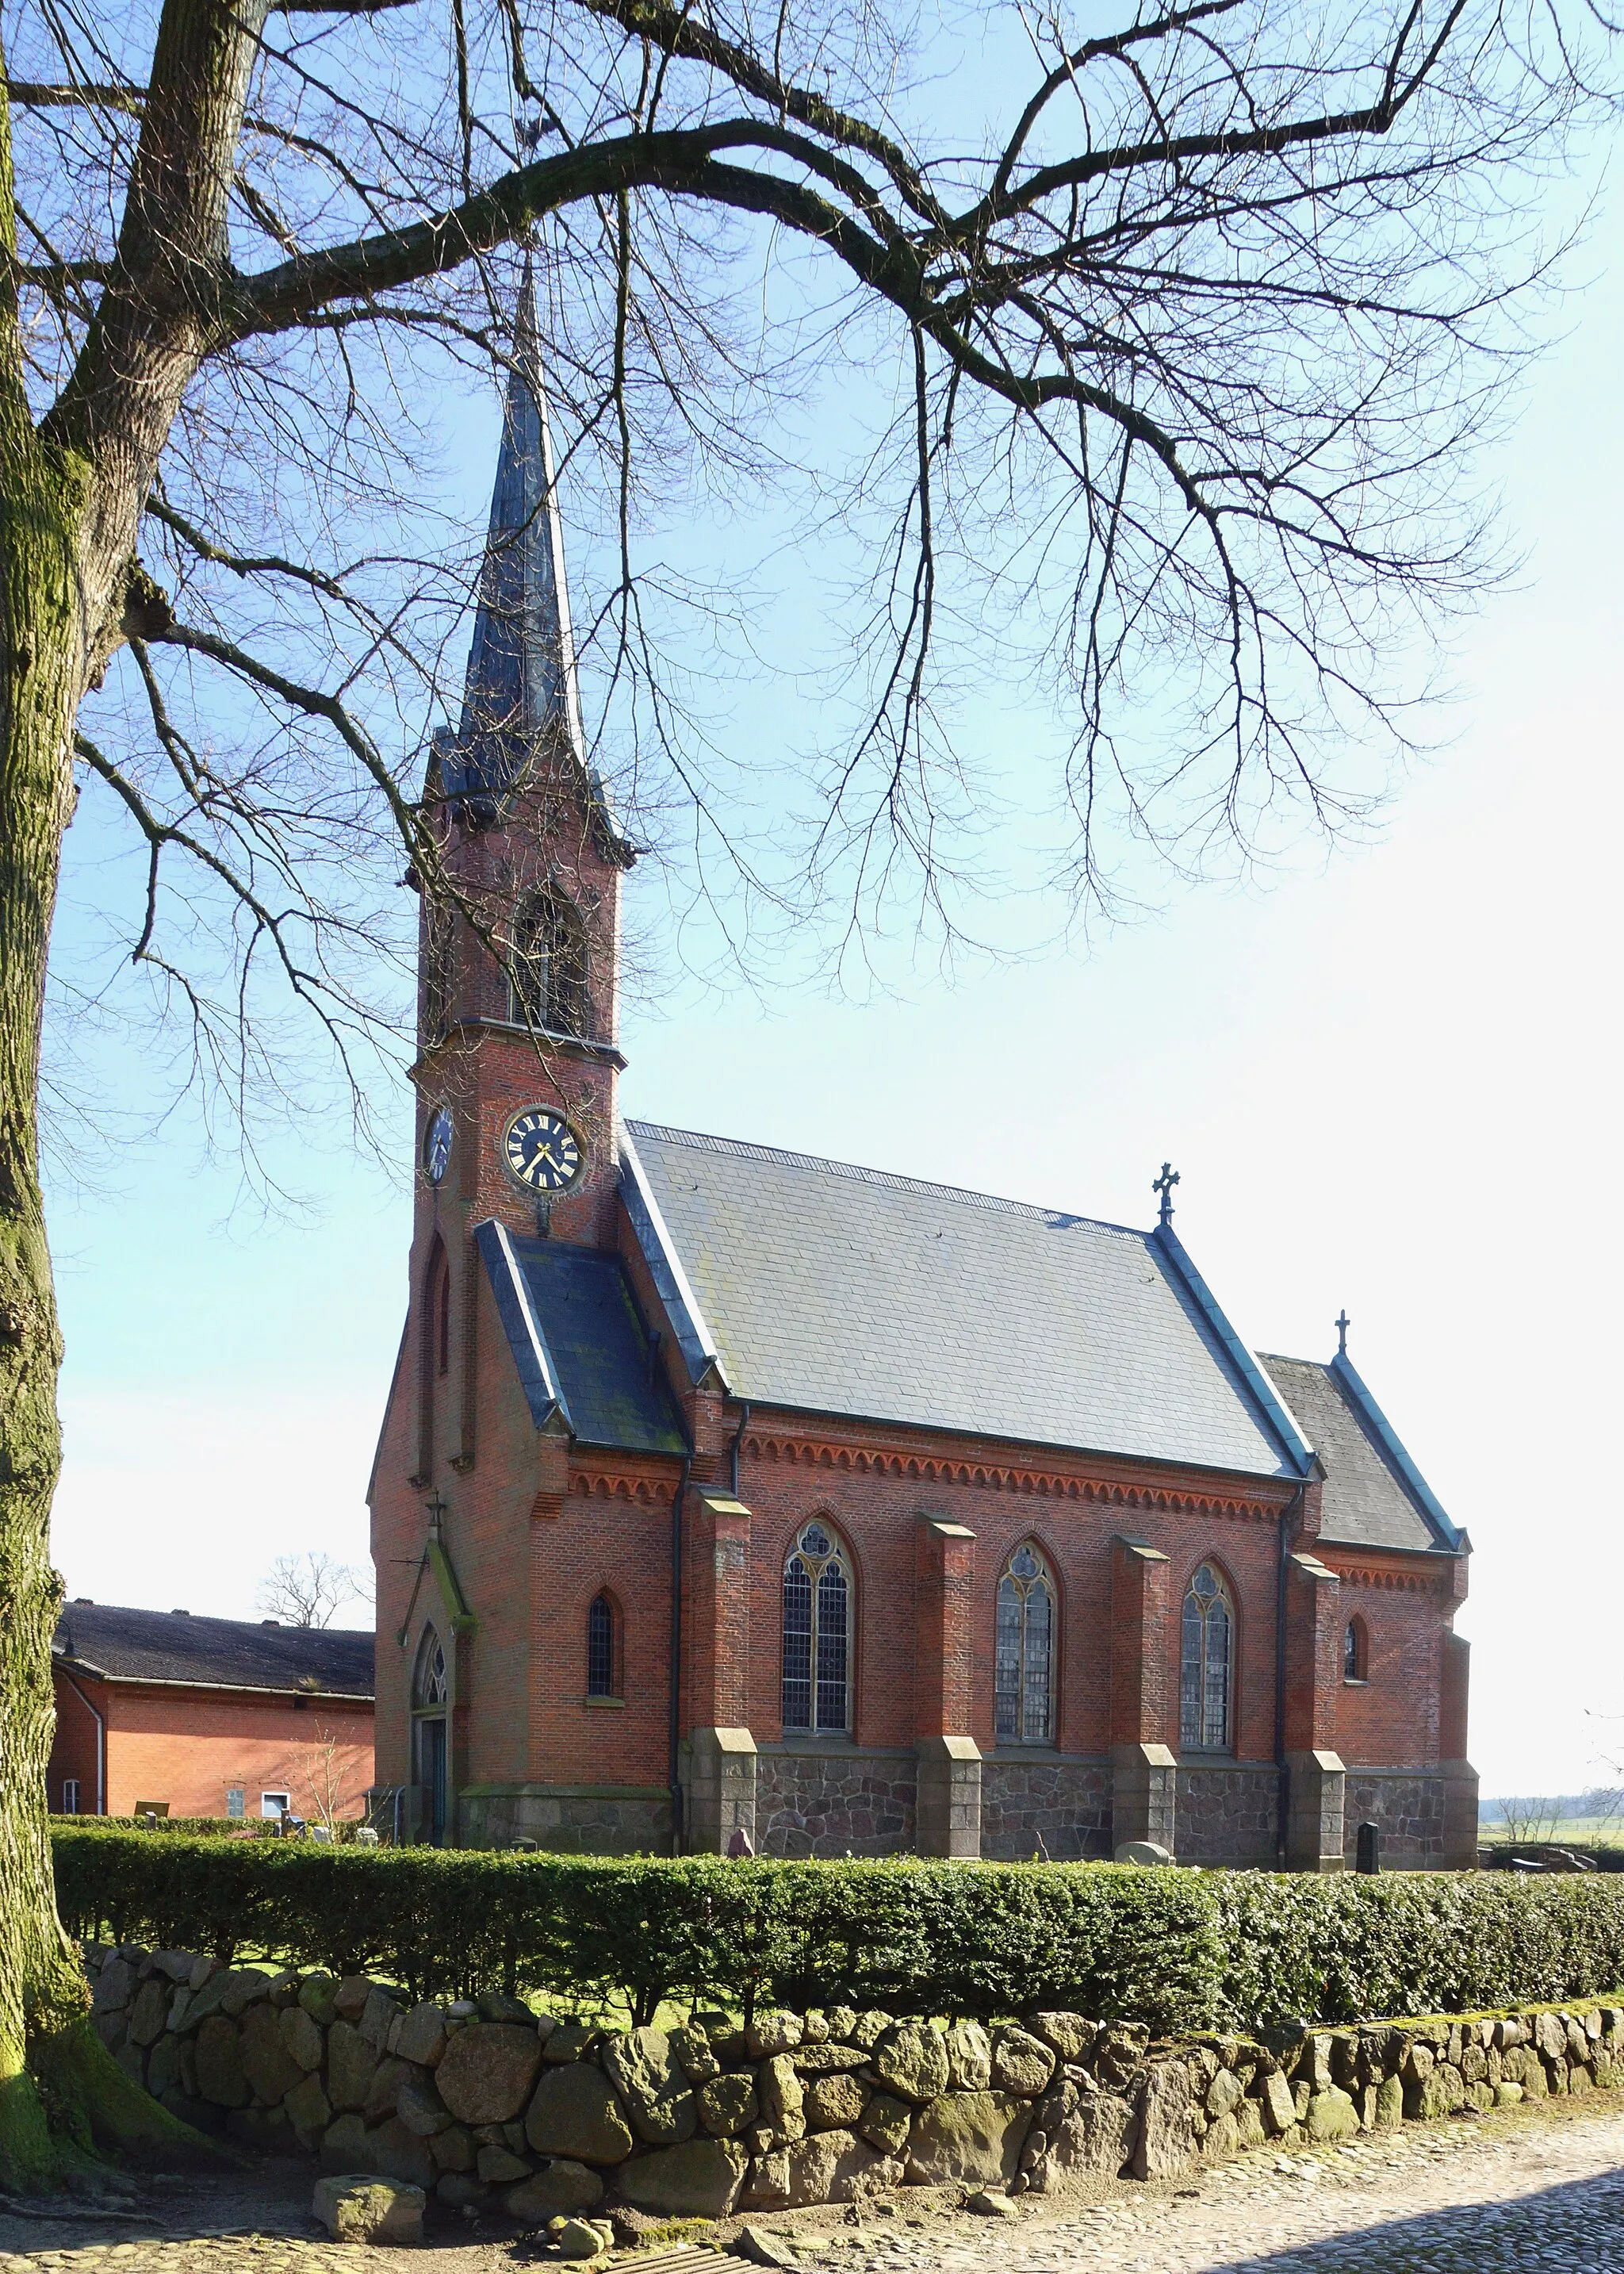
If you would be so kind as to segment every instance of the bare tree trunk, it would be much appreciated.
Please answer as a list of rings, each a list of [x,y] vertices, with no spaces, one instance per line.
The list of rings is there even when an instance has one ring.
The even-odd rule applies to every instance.
[[[62,1457],[55,1390],[62,1351],[39,1176],[37,1096],[47,960],[63,837],[73,809],[72,732],[99,614],[86,606],[99,580],[83,574],[90,471],[78,455],[41,440],[32,421],[22,380],[14,294],[0,282],[0,2185],[17,2188],[51,2180],[75,2150],[175,2154],[204,2145],[124,2075],[91,2029],[83,1968],[56,1916],[49,1842],[46,1775],[55,1722],[50,1648],[63,1589],[49,1557],[49,1518]],[[0,95],[0,255],[14,252],[8,111]]]

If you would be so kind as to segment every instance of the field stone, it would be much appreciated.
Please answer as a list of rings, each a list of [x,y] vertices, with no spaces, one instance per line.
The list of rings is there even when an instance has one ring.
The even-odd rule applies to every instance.
[[[361,2173],[325,2176],[317,2180],[312,2199],[312,2213],[337,2242],[410,2246],[420,2241],[425,2198],[421,2187],[392,2184]]]
[[[1175,2176],[1188,2169],[1195,2156],[1196,2142],[1189,2074],[1183,2060],[1158,2062],[1147,2072],[1140,2116],[1139,2136],[1133,2160],[1134,2177],[1143,2180]]]
[[[1351,2097],[1338,2087],[1329,2086],[1314,2093],[1307,2112],[1306,2128],[1310,2139],[1317,2142],[1332,2142],[1351,2136],[1360,2130],[1358,2114]]]
[[[479,2180],[485,2184],[508,2186],[530,2176],[532,2167],[527,2160],[503,2146],[482,2146],[477,2152],[477,2170]]]
[[[430,2136],[430,2151],[438,2167],[443,2172],[472,2172],[477,2159],[477,2149],[473,2136],[467,2127],[453,2125]]]
[[[627,2105],[635,2130],[650,2145],[671,2145],[693,2138],[699,2122],[686,2071],[679,2062],[665,2033],[649,2026],[610,2037],[602,2052],[603,2067]]]
[[[867,2089],[851,2074],[836,2073],[813,2080],[804,2095],[805,2121],[809,2133],[853,2128],[862,2114],[868,2096]]]
[[[756,2088],[761,2120],[785,2141],[797,2140],[805,2135],[804,2087],[790,2057],[786,2052],[764,2060],[757,2073]]]
[[[92,1998],[93,2010],[99,2014],[128,2007],[135,1992],[135,1970],[126,1962],[114,1958],[108,1961],[103,1966],[96,1980]]]
[[[823,2202],[849,2202],[887,2186],[894,2186],[901,2175],[901,2165],[880,2154],[849,2130],[832,2130],[810,2135],[788,2150],[789,2204],[793,2209]]]
[[[991,2083],[992,2047],[989,2033],[981,2023],[973,2020],[960,2020],[951,2024],[945,2036],[950,2089],[959,2090],[986,2090]]]
[[[660,2217],[724,2218],[733,2205],[744,2177],[748,2162],[744,2150],[733,2141],[699,2137],[671,2147],[649,2150],[623,2165],[616,2176],[620,2193],[628,2206]]]
[[[327,2032],[327,2083],[328,2096],[337,2109],[358,2111],[365,2106],[379,2065],[379,2058],[351,2022],[337,2018]]]
[[[539,2225],[554,2217],[592,2211],[601,2202],[605,2190],[602,2178],[582,2163],[557,2157],[508,2192],[504,2205],[510,2217],[526,2224]]]
[[[1134,2147],[1135,2117],[1131,2103],[1115,2094],[1101,2092],[1084,2096],[1051,2134],[1047,2157],[1056,2173],[1082,2180],[1117,2178]]]
[[[237,2029],[242,2068],[256,2098],[267,2106],[280,2101],[306,2074],[304,2067],[292,2058],[281,2038],[279,2017],[267,2004],[259,2003],[250,2008]],[[205,2024],[199,2037],[199,2048],[206,2035],[214,2031],[224,2017],[216,2017]]]
[[[738,2199],[738,2208],[748,2210],[774,2210],[787,2208],[789,2197],[789,2165],[787,2150],[776,2150],[752,2158]]]
[[[1244,2094],[1239,2080],[1231,2069],[1221,2069],[1208,2085],[1205,2099],[1206,2112],[1214,2120],[1233,2112]]]
[[[914,2112],[908,2104],[885,2092],[873,2093],[854,2127],[871,2144],[889,2156],[899,2156],[906,2149]]]
[[[136,1993],[129,2019],[129,2035],[134,2044],[143,2048],[153,2045],[164,2032],[168,2016],[169,1985],[166,1980],[155,1977],[144,1983]]]
[[[369,2126],[381,2123],[396,2113],[400,2090],[417,2074],[407,2064],[392,2056],[380,2061],[374,2072],[362,2112]]]
[[[586,2053],[600,2033],[590,2025],[565,2023],[560,2025],[546,2036],[542,2049],[542,2058],[547,2064],[559,2065],[578,2061]]]
[[[372,1985],[357,2025],[363,2037],[374,2051],[381,2054],[386,2051],[389,2036],[400,2012],[400,2007],[380,1987]]]
[[[721,2073],[721,2066],[711,2049],[707,2037],[702,2030],[689,2027],[679,2029],[670,2033],[671,2048],[689,2082],[696,2085],[716,2079]]]
[[[754,2080],[748,2074],[733,2072],[721,2074],[698,2086],[694,2097],[700,2121],[707,2132],[718,2136],[734,2136],[756,2120],[759,2107]]]
[[[925,2022],[900,2022],[889,2027],[874,2047],[871,2066],[880,2084],[900,2097],[917,2104],[930,2101],[948,2089],[949,2064],[944,2037]]]
[[[753,2060],[760,2060],[789,2052],[801,2044],[805,2032],[801,2017],[787,2012],[773,2012],[756,2016],[746,2025],[743,2034],[747,2051]]]
[[[177,2037],[165,2034],[153,2047],[148,2059],[147,2090],[155,2097],[161,2097],[163,2093],[180,2085],[182,2075],[182,2048]]]
[[[425,2000],[405,2013],[392,2028],[389,2052],[420,2066],[434,2067],[442,2057],[447,2042],[445,2017],[439,2005]]]
[[[1265,2120],[1270,2130],[1278,2135],[1285,2133],[1296,2121],[1295,2098],[1289,2082],[1280,2070],[1274,2070],[1264,2079],[1261,2101]]]
[[[909,2183],[929,2185],[947,2181],[1007,2187],[1017,2172],[1033,2112],[1025,2099],[1007,2093],[991,2091],[939,2094],[915,2117],[908,2141],[906,2171]]]
[[[595,2225],[577,2218],[568,2218],[552,2224],[548,2238],[560,2257],[568,2261],[592,2260],[605,2253],[610,2246],[604,2234]]]
[[[282,2043],[294,2060],[306,2072],[314,2072],[321,2067],[324,2052],[323,2033],[317,2022],[304,2008],[296,2005],[283,2010],[277,2017],[277,2029]]]
[[[327,2029],[338,2017],[351,2020],[359,2016],[347,2014],[340,2001],[342,1984],[330,1974],[317,1972],[307,1976],[300,1985],[297,2004],[320,2028]]]
[[[1237,2118],[1233,2112],[1224,2112],[1211,2121],[1201,2146],[1202,2157],[1210,2164],[1225,2161],[1238,2153],[1241,2142]]]
[[[367,2131],[361,2168],[425,2189],[433,2185],[439,2172],[425,2142],[409,2132],[397,2118],[390,2118],[385,2124]]]
[[[618,2164],[630,2155],[636,2143],[624,2112],[607,2077],[592,2065],[578,2062],[543,2073],[525,2118],[525,2134],[530,2148],[538,2152],[599,2165]]]
[[[333,2111],[318,2075],[307,2074],[285,2095],[282,2105],[302,2143],[307,2150],[315,2147],[333,2118]]]
[[[456,2120],[471,2124],[507,2121],[523,2111],[541,2063],[541,2044],[535,2029],[517,2023],[472,2023],[452,2035],[434,2074],[440,2097]]]
[[[395,2097],[395,2113],[410,2131],[421,2137],[430,2138],[451,2127],[454,2120],[432,2081],[414,2072],[400,2082]]]
[[[1056,2056],[1051,2048],[1023,2029],[1011,2026],[999,2031],[993,2044],[991,2070],[993,2083],[1005,2091],[1024,2097],[1034,2097],[1045,2090],[1056,2068]]]
[[[1088,2052],[1098,2033],[1098,2025],[1079,2014],[1063,2011],[1041,2011],[1030,2016],[1029,2026],[1033,2034],[1050,2047],[1063,2061],[1078,2062]]]
[[[240,2037],[237,2025],[222,2014],[215,2014],[205,2019],[199,2034],[197,2051],[198,2089],[199,2096],[219,2106],[232,2109],[245,2107],[251,2097],[251,2089],[243,2065]]]
[[[1248,2097],[1240,2101],[1234,2112],[1237,2127],[1237,2148],[1241,2153],[1264,2147],[1267,2137],[1259,2105]],[[1381,2121],[1378,2112],[1376,2122]]]
[[[365,2157],[366,2151],[366,2129],[359,2115],[352,2112],[339,2116],[324,2135],[319,2153],[320,2166],[324,2173],[337,2174],[353,2172]]]

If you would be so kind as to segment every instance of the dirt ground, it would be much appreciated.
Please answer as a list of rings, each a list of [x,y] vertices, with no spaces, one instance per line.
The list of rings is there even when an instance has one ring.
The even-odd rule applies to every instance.
[[[834,2274],[1055,2274],[1100,2268],[1118,2274],[1204,2274],[1217,2268],[1289,2274],[1529,2274],[1529,2269],[1624,2270],[1624,2107],[1595,2099],[1536,2104],[1482,2118],[1368,2136],[1337,2149],[1282,2155],[1267,2149],[1182,2182],[1156,2187],[1116,2183],[1088,2200],[1025,2201],[1007,2218],[973,2215],[909,2190],[883,2205],[785,2213],[756,2223],[792,2247],[805,2267]],[[361,2248],[332,2244],[309,2213],[312,2177],[309,2165],[270,2164],[220,2178],[108,2179],[94,2192],[19,2205],[0,2197],[0,2274],[355,2274]],[[435,2216],[426,2246],[437,2274],[513,2274],[538,2259],[537,2243],[448,2214]],[[702,2238],[726,2249],[740,2225],[729,2220]]]

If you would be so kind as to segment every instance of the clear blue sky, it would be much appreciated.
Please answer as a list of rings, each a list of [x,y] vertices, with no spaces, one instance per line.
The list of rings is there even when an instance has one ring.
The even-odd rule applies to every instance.
[[[1618,1408],[1617,1019],[1623,490],[1616,375],[1624,362],[1624,272],[1619,226],[1603,215],[1581,266],[1595,281],[1551,315],[1569,335],[1544,359],[1499,471],[1525,570],[1466,630],[1449,743],[1401,793],[1380,840],[1254,888],[1181,892],[1162,915],[1019,968],[923,979],[861,1005],[821,993],[632,1001],[625,1024],[628,1111],[1135,1222],[1151,1218],[1150,1179],[1165,1155],[1181,1169],[1178,1227],[1241,1331],[1260,1348],[1325,1357],[1345,1304],[1354,1358],[1477,1552],[1462,1628],[1474,1641],[1472,1751],[1488,1791],[1574,1788],[1603,1777],[1598,1753],[1624,1754],[1624,1686],[1616,1640],[1624,1562],[1613,1422]],[[208,1158],[188,1112],[126,1147],[97,1143],[84,1181],[54,1178],[50,1216],[69,1353],[61,1391],[68,1449],[55,1539],[71,1594],[244,1615],[274,1555],[313,1546],[365,1560],[365,1483],[403,1314],[410,1106],[403,1086],[378,1102],[399,1138],[395,1178],[355,1158],[327,1127],[276,1135],[272,1151],[312,1205],[268,1218],[244,1201],[231,1160]],[[103,1119],[137,1128],[156,1097],[142,1059],[107,1042],[86,1061]],[[95,837],[75,831],[77,946],[94,894]],[[490,459],[469,455],[468,514],[484,517]],[[799,695],[784,689],[770,703],[793,740]]]

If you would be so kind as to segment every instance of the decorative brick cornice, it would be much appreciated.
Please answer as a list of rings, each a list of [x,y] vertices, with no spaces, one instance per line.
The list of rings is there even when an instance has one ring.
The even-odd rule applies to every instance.
[[[590,1472],[575,1470],[571,1476],[568,1491],[573,1495],[599,1501],[619,1501],[643,1506],[664,1505],[669,1502],[673,1488],[671,1480],[620,1471],[594,1470]]]
[[[751,1459],[819,1470],[881,1475],[924,1483],[967,1485],[972,1487],[1138,1510],[1172,1511],[1245,1520],[1273,1520],[1275,1510],[1268,1505],[1235,1495],[1177,1487],[1084,1477],[1021,1463],[952,1455],[933,1455],[783,1433],[748,1432],[743,1446]]]
[[[1393,1567],[1360,1567],[1346,1565],[1339,1561],[1335,1568],[1343,1585],[1422,1594],[1441,1593],[1448,1592],[1448,1578],[1431,1572],[1417,1572]]]

